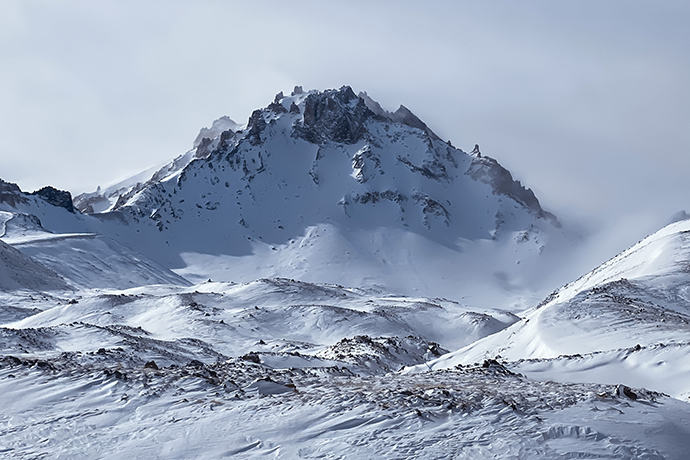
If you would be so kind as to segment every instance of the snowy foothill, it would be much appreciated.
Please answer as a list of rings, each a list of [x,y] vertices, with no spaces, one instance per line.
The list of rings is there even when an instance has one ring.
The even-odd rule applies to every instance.
[[[671,224],[573,282],[555,291],[543,302],[524,314],[524,318],[505,330],[416,368],[420,371],[452,367],[459,364],[469,364],[489,358],[499,358],[511,362],[511,368],[536,378],[563,381],[593,381],[613,383],[622,381],[664,392],[687,401],[690,396],[690,273],[690,220],[685,220]]]
[[[205,459],[228,458],[387,458],[526,459],[545,458],[686,459],[690,446],[690,222],[680,213],[669,225],[574,281],[571,273],[584,239],[542,208],[536,196],[497,161],[476,149],[468,154],[440,138],[405,106],[388,112],[366,94],[351,90],[304,91],[298,86],[289,96],[279,93],[268,107],[253,112],[244,126],[224,116],[200,132],[189,151],[166,163],[77,198],[48,186],[30,194],[0,179],[0,458]]]

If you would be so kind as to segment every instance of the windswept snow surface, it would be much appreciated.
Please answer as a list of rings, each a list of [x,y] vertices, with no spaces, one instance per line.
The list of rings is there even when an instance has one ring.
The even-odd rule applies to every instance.
[[[8,458],[35,458],[172,459],[263,458],[404,459],[415,458],[502,459],[569,458],[683,459],[690,448],[690,418],[685,403],[635,388],[635,401],[607,385],[539,383],[511,373],[500,366],[474,367],[409,376],[351,376],[334,369],[271,369],[244,361],[232,360],[207,365],[192,362],[178,367],[115,366],[110,351],[99,355],[74,355],[59,361],[6,359],[0,363],[0,401],[3,405],[0,450]]]
[[[437,299],[396,297],[366,290],[280,279],[265,279],[246,284],[206,283],[191,287],[151,286],[111,292],[83,291],[69,295],[4,291],[0,300],[0,408],[0,452],[6,458],[188,459],[245,458],[411,458],[508,459],[559,458],[682,459],[690,447],[690,405],[645,389],[589,383],[569,384],[530,380],[495,362],[405,375],[394,372],[402,366],[410,366],[504,328],[518,318],[504,311],[474,311],[458,303]]]
[[[423,371],[429,368],[440,369],[496,357],[513,362],[511,368],[537,378],[571,381],[623,382],[630,385],[643,386],[687,400],[690,394],[690,221],[686,220],[672,224],[645,239],[576,281],[557,290],[541,304],[525,314],[524,319],[500,332],[415,369]]]
[[[69,289],[68,284],[55,272],[42,265],[25,254],[0,240],[0,290],[16,290],[20,289],[37,290],[62,290]]]

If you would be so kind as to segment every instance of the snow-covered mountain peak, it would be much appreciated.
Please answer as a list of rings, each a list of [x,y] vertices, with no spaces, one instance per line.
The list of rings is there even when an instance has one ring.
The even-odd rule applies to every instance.
[[[194,143],[194,148],[142,180],[139,176],[104,190],[78,196],[75,200],[76,207],[84,212],[100,212],[120,209],[144,189],[172,177],[186,177],[182,171],[195,159],[204,159],[212,154],[226,156],[241,144],[257,147],[278,134],[295,142],[298,138],[319,147],[308,173],[316,183],[319,179],[319,160],[323,158],[327,147],[339,144],[346,150],[348,145],[363,144],[350,154],[348,160],[352,165],[349,174],[361,183],[366,182],[377,169],[380,176],[386,172],[381,166],[381,150],[416,172],[437,180],[453,181],[450,169],[459,169],[458,161],[464,162],[467,167],[463,172],[476,180],[491,185],[493,194],[504,195],[516,201],[539,217],[556,221],[552,215],[544,212],[534,194],[512,178],[511,174],[491,158],[468,154],[443,143],[438,136],[402,104],[396,112],[387,112],[364,92],[358,95],[347,85],[337,90],[313,91],[306,92],[297,87],[290,97],[280,93],[266,108],[254,111],[244,128],[227,117],[216,120],[210,128],[203,128]],[[246,177],[254,177],[253,171],[262,172],[266,155],[259,154],[259,158],[253,158],[241,166],[247,170]],[[402,138],[407,138],[419,144],[414,153]],[[383,136],[388,138],[399,145],[381,145]],[[282,155],[280,160],[295,163],[296,157],[286,158]],[[271,146],[272,153],[280,154],[281,149]],[[242,163],[240,156],[236,156],[234,161]]]
[[[403,106],[395,112],[386,112],[363,92],[358,97],[350,87],[345,86],[337,90],[296,92],[286,97],[281,93],[264,109],[254,111],[244,130],[236,130],[237,124],[199,145],[194,156],[198,159],[208,159],[207,166],[219,161],[221,168],[226,163],[234,170],[243,170],[242,181],[251,188],[250,182],[260,174],[275,175],[275,163],[282,163],[284,181],[297,183],[306,171],[317,186],[324,176],[339,176],[345,171],[360,184],[377,177],[365,187],[366,192],[401,198],[402,189],[409,183],[437,213],[448,215],[441,200],[428,201],[428,195],[414,186],[421,185],[419,176],[432,181],[451,184],[465,180],[466,176],[490,186],[492,194],[505,196],[515,201],[539,218],[548,218],[555,222],[552,215],[544,212],[534,194],[512,178],[511,174],[491,158],[471,155],[442,142],[426,125]],[[175,176],[179,186],[189,178],[185,165],[179,174],[158,174],[153,183]],[[348,203],[347,189],[357,184],[346,182],[339,187],[341,196],[336,203]],[[414,180],[396,180],[395,171],[402,168],[408,170],[400,175],[407,179],[411,171]],[[298,150],[294,153],[284,145],[273,145],[278,139],[280,144],[290,144]],[[117,209],[126,203],[121,199]],[[293,168],[284,168],[288,163]],[[338,153],[327,153],[339,149]],[[388,172],[389,178],[382,178]],[[190,171],[196,166],[189,165]]]
[[[75,214],[73,229],[62,225],[65,221],[29,209],[17,211],[39,216],[45,229],[58,233],[92,233],[106,236],[195,282],[210,278],[225,281],[247,281],[267,277],[286,277],[312,282],[379,287],[396,293],[471,298],[481,306],[518,305],[525,309],[551,290],[554,283],[566,282],[552,270],[560,247],[573,247],[571,237],[551,214],[543,210],[537,198],[495,160],[477,152],[467,153],[438,138],[421,120],[404,107],[388,113],[367,95],[346,87],[324,91],[295,89],[288,97],[280,92],[266,108],[255,110],[242,127],[225,116],[201,131],[197,146],[154,172],[146,172],[101,190],[74,198],[75,207],[88,215]]]
[[[389,113],[365,93],[356,94],[350,86],[323,91],[295,89],[289,96],[279,93],[265,108],[255,110],[243,127],[224,117],[203,133],[197,146],[144,180],[120,189],[77,197],[78,208],[88,212],[104,210],[92,215],[108,225],[97,230],[124,240],[127,245],[197,281],[206,278],[249,281],[262,277],[282,276],[316,282],[385,285],[398,292],[456,296],[468,282],[467,270],[490,283],[500,283],[499,292],[542,283],[533,267],[544,265],[542,253],[567,239],[554,216],[544,210],[535,196],[493,158],[476,153],[469,154],[442,140],[405,106]],[[459,284],[445,283],[450,266]],[[393,278],[390,264],[394,261],[400,272]],[[127,223],[114,230],[113,222]],[[265,263],[256,265],[258,254]],[[474,265],[471,270],[459,261]]]

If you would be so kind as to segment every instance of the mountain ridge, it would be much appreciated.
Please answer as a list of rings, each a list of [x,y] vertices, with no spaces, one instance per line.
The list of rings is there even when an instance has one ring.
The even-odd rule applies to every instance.
[[[561,245],[568,239],[555,216],[543,210],[537,198],[494,159],[477,153],[469,154],[440,139],[425,124],[404,107],[393,113],[375,107],[372,99],[345,86],[336,90],[303,92],[298,86],[289,97],[279,93],[267,107],[254,111],[243,128],[226,118],[216,124],[216,130],[202,131],[195,141],[198,145],[155,173],[150,180],[109,198],[109,211],[90,215],[102,223],[92,227],[100,232],[124,238],[123,243],[188,277],[243,281],[264,277],[283,276],[313,282],[390,284],[390,279],[383,282],[379,273],[387,271],[386,259],[404,260],[400,256],[378,257],[376,247],[361,242],[371,233],[374,239],[399,240],[399,247],[438,245],[449,248],[448,266],[463,253],[491,250],[481,241],[496,241],[507,258],[512,244],[519,263],[536,265],[539,256],[550,244]],[[321,251],[341,264],[340,274],[331,269],[309,270],[308,263],[299,269],[287,267],[292,262],[306,258],[295,249],[313,244],[314,229],[327,227],[339,234],[337,247],[371,247],[360,255],[370,261],[353,267],[345,249],[322,246]],[[397,293],[431,292],[431,286],[440,287],[441,270],[419,260],[425,256],[413,249],[402,267],[404,281],[392,286]],[[518,284],[521,270],[514,267],[499,275],[501,286]],[[258,265],[262,246],[276,252],[265,270],[247,267]],[[459,290],[444,285],[440,295],[459,296]],[[88,200],[77,197],[80,209],[87,210]],[[205,272],[201,268],[223,265],[224,269]],[[367,270],[367,275],[343,276],[342,272],[352,273]],[[105,221],[123,223],[108,230]],[[190,269],[190,259],[197,261],[195,269]]]
[[[559,252],[576,244],[567,229],[563,229],[554,215],[544,210],[535,195],[495,160],[476,150],[469,154],[440,139],[427,125],[402,105],[396,112],[387,112],[365,93],[358,94],[345,85],[341,89],[304,91],[298,87],[287,97],[280,92],[266,108],[255,110],[243,126],[224,116],[199,132],[190,150],[157,170],[141,173],[104,189],[74,197],[74,209],[49,206],[46,200],[22,202],[27,195],[14,189],[10,194],[19,202],[14,208],[5,203],[7,209],[37,216],[47,230],[59,233],[93,233],[107,237],[196,283],[210,278],[222,281],[248,282],[258,278],[284,277],[313,282],[384,288],[400,294],[471,298],[477,302],[527,306],[549,287]],[[493,294],[484,299],[479,286],[491,285]]]

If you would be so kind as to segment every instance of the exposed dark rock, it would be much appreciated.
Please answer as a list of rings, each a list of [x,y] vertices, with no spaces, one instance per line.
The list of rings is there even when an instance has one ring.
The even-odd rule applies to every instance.
[[[226,148],[236,136],[236,133],[232,130],[229,130],[222,132],[219,138],[219,148]]]
[[[500,366],[500,363],[494,359],[488,359],[484,361],[482,365],[483,368],[488,368],[492,366]]]
[[[396,159],[407,166],[411,171],[419,173],[430,179],[439,180],[443,179],[448,180],[448,174],[444,165],[436,158],[434,162],[426,161],[420,167],[413,164],[406,158],[399,156]]]
[[[196,149],[195,154],[195,158],[203,158],[207,157],[210,153],[212,149],[210,147],[212,144],[212,140],[208,138],[203,138],[200,142]]]
[[[22,193],[22,192],[18,185],[14,183],[4,181],[4,180],[0,179],[0,193],[5,193],[3,192],[12,193]]]
[[[144,368],[150,369],[159,370],[159,368],[155,362],[155,361],[152,360],[145,363]]]
[[[28,193],[22,192],[18,185],[11,182],[6,182],[0,179],[0,203],[6,203],[13,207],[19,204],[28,204],[27,196],[37,196],[53,206],[58,206],[66,209],[70,212],[74,213],[74,205],[72,202],[72,195],[68,192],[64,190],[59,190],[54,187],[48,186],[34,192]]]
[[[268,109],[274,113],[277,114],[287,113],[288,111],[283,105],[278,102],[274,102],[270,104],[269,103]]]
[[[22,364],[22,360],[14,356],[7,356],[3,359],[5,359],[5,361],[10,363],[10,365],[14,365],[17,366]]]
[[[246,137],[252,145],[258,145],[262,143],[261,136],[267,124],[263,116],[263,112],[260,110],[255,110],[249,119],[248,124],[247,133]]]
[[[344,86],[338,90],[329,90],[322,93],[313,93],[306,97],[304,105],[303,124],[295,127],[294,135],[313,143],[320,143],[326,141],[331,141],[348,144],[352,144],[360,140],[366,131],[364,124],[368,118],[376,115],[367,108],[363,100],[355,95],[350,86]]]
[[[637,400],[638,398],[637,394],[629,387],[621,384],[619,384],[616,388],[616,394],[619,396],[624,396],[632,400]]]
[[[432,356],[438,357],[445,353],[447,353],[447,351],[441,347],[438,343],[434,342],[429,342],[428,349],[427,347],[427,352]]]
[[[257,353],[251,352],[240,357],[243,361],[254,362],[252,363],[260,364],[261,362],[260,358]]]
[[[502,364],[495,359],[488,359],[483,362],[482,368],[485,369],[496,372],[500,374],[511,375],[517,375],[511,371]]]
[[[487,184],[491,186],[495,194],[499,194],[507,196],[513,199],[527,208],[539,217],[549,221],[558,228],[562,227],[555,216],[555,215],[543,210],[538,200],[531,189],[523,187],[519,180],[514,180],[510,172],[502,166],[493,158],[476,156],[473,160],[466,174],[476,180]]]
[[[198,360],[194,359],[188,363],[188,366],[196,368],[200,368],[204,367],[204,363]]]
[[[17,184],[3,181],[4,180],[0,179],[0,203],[6,203],[13,207],[14,207],[18,204],[25,204],[29,201],[25,198],[23,193]]]
[[[400,203],[407,200],[407,197],[398,191],[386,190],[382,192],[375,191],[373,192],[367,192],[363,194],[359,194],[352,197],[352,202],[362,204],[366,204],[370,203],[373,204],[377,203],[382,200],[387,201],[392,201],[398,203]]]
[[[418,204],[423,205],[424,223],[429,228],[428,217],[441,217],[446,225],[446,226],[450,226],[450,214],[444,206],[437,201],[424,194],[417,193],[411,198],[415,199]]]
[[[74,208],[71,194],[67,191],[59,190],[51,186],[46,186],[35,192],[29,193],[29,195],[36,195],[52,205],[64,208],[70,212],[74,213]]]

